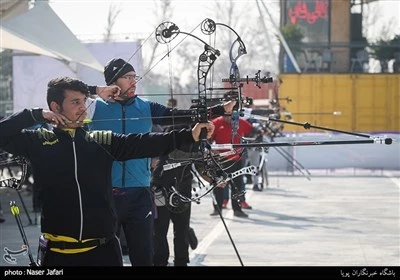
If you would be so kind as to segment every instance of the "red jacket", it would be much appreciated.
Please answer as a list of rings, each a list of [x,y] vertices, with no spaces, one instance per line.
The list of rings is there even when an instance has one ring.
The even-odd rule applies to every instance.
[[[225,118],[221,116],[212,120],[215,126],[215,130],[212,139],[217,144],[224,144],[231,143],[232,139],[232,128],[230,118],[228,122],[223,119]],[[239,117],[239,125],[237,133],[233,139],[233,144],[240,144],[240,138],[249,134],[254,130],[252,124],[243,118]],[[241,157],[238,155],[231,155],[226,158],[237,160]],[[220,150],[220,152],[227,151],[225,150]]]

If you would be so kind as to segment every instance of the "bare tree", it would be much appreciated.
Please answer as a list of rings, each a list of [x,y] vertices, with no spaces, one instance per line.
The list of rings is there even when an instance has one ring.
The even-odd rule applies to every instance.
[[[144,64],[147,65],[144,72],[146,75],[146,81],[145,90],[148,95],[154,95],[151,99],[164,104],[170,97],[171,92],[176,88],[180,88],[179,82],[175,81],[168,71],[165,66],[166,50],[160,48],[161,44],[157,42],[153,33],[146,44],[145,50],[143,50],[144,60]],[[162,23],[166,21],[170,21],[174,12],[174,8],[171,0],[153,0],[154,6],[153,11],[154,17],[152,17],[155,28],[156,28]]]
[[[375,42],[381,39],[386,41],[391,39],[395,36],[398,29],[399,21],[398,17],[388,17],[384,13],[384,9],[389,6],[394,8],[392,1],[385,1],[380,0],[372,2],[363,5],[363,27],[362,34],[367,38],[368,42]]]
[[[265,34],[265,29],[261,27],[256,6],[236,1],[221,1],[215,0],[212,5],[208,5],[208,10],[204,15],[204,19],[209,18],[218,23],[226,24],[235,30],[247,47],[247,54],[238,59],[237,63],[242,77],[248,76],[252,78],[259,69],[264,73],[272,71],[269,67],[274,61],[268,58],[278,55],[278,40],[273,40],[277,45],[276,49],[272,49],[266,44],[265,36],[276,37],[272,34]],[[166,59],[172,65],[157,74],[151,70],[151,82],[165,88],[176,94],[196,94],[198,89],[197,69],[199,56],[204,50],[202,43],[192,38],[181,35],[170,44],[177,44],[176,42],[183,40]],[[229,55],[233,43],[237,38],[236,34],[224,26],[218,25],[215,32],[209,36],[200,32],[200,27],[191,33],[197,36],[221,52],[209,73],[207,79],[208,85],[221,87],[223,78],[229,78],[231,63]],[[170,0],[166,1],[155,1],[157,5],[154,12],[157,16],[157,25],[165,21],[172,21],[173,9]],[[151,53],[146,63],[150,69],[156,62],[161,45],[156,42],[151,48]],[[190,106],[194,96],[183,95],[175,97],[180,105],[184,107]],[[268,2],[269,7],[275,14],[279,14],[279,1]],[[232,47],[233,56],[237,55],[238,45]],[[146,52],[150,48],[146,44]],[[267,16],[265,22],[269,23]],[[169,78],[173,74],[175,78]],[[164,55],[168,52],[163,50]],[[182,29],[181,31],[190,32]]]
[[[173,8],[171,2],[171,0],[155,0],[154,3],[154,7],[153,12],[154,10],[156,24],[159,24],[163,22],[172,18],[173,12]],[[148,62],[148,67],[146,68],[150,68],[153,64],[155,60],[157,48],[159,47],[159,45],[156,41],[155,44],[153,44],[151,53]]]
[[[232,1],[226,2],[216,1],[212,8],[216,22],[223,23],[233,28],[238,34],[245,45],[247,53],[238,59],[237,63],[242,77],[248,76],[252,76],[260,69],[262,72],[271,71],[273,60],[269,59],[272,56],[277,56],[279,43],[275,38],[272,28],[268,30],[272,33],[266,34],[262,25],[256,5],[250,5],[242,2]],[[218,26],[219,30],[217,36],[218,40],[215,45],[221,50],[221,55],[215,64],[214,73],[214,77],[226,78],[229,73],[231,62],[229,58],[229,51],[235,39],[237,38],[235,34],[226,28]],[[279,2],[268,1],[268,6],[270,11],[274,11],[273,14],[279,14]],[[274,38],[273,42],[276,47],[272,48],[267,44],[266,36]],[[264,21],[271,26],[270,19],[265,15]],[[234,46],[233,55],[237,54],[237,46]]]
[[[116,22],[116,20],[121,11],[121,9],[119,5],[115,5],[113,2],[110,6],[108,13],[107,21],[107,25],[105,29],[104,37],[104,41],[107,42],[111,41],[112,34],[112,30]]]

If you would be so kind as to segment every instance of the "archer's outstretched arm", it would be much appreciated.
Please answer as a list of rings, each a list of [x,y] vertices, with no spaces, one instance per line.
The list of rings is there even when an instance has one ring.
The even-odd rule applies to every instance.
[[[155,102],[151,102],[150,105],[151,112],[153,119],[153,123],[162,125],[185,124],[189,124],[193,123],[198,122],[200,117],[202,108],[194,108],[186,110],[179,110],[170,108]],[[212,119],[218,116],[222,115],[226,112],[231,112],[233,107],[236,105],[236,101],[228,101],[227,103],[215,105],[203,110],[207,110],[208,119]]]

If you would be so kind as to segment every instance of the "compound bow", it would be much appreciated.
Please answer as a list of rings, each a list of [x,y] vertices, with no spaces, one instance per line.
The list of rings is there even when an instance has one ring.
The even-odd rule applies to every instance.
[[[257,171],[256,167],[252,166],[243,168],[234,173],[228,174],[221,165],[221,159],[227,154],[222,154],[216,155],[212,153],[206,139],[202,139],[201,152],[201,157],[198,159],[193,159],[164,165],[164,171],[186,165],[192,165],[194,175],[201,183],[199,188],[193,188],[191,198],[185,196],[179,193],[177,189],[172,187],[167,196],[170,204],[174,196],[184,202],[197,201],[212,191],[214,187],[244,174],[254,175]],[[157,27],[156,32],[156,38],[159,43],[168,43],[180,34],[185,34],[200,40],[204,45],[204,51],[199,57],[197,74],[198,78],[198,99],[192,99],[193,106],[196,110],[197,117],[196,121],[205,122],[209,119],[207,104],[216,100],[208,97],[207,90],[213,90],[216,88],[206,88],[206,82],[207,76],[216,59],[220,55],[220,51],[212,47],[201,39],[189,33],[183,32],[172,22],[164,22]],[[241,86],[241,82],[240,73],[236,62],[239,57],[247,53],[245,45],[238,34],[230,27],[221,23],[216,23],[210,19],[205,19],[201,25],[201,29],[204,34],[209,35],[215,32],[217,25],[225,26],[234,32],[237,36],[231,47],[229,56],[231,61],[230,74],[229,80],[231,88],[239,91],[230,97],[238,102],[239,110],[241,109],[242,99],[240,90]],[[254,81],[258,84],[261,80],[265,82],[271,80],[266,78],[260,79],[260,70],[254,79],[246,78],[247,82]],[[211,183],[209,187],[199,179],[205,177],[207,182]],[[237,55],[234,54],[234,46],[238,44]],[[178,206],[178,200],[173,206]],[[199,168],[202,171],[198,172]]]

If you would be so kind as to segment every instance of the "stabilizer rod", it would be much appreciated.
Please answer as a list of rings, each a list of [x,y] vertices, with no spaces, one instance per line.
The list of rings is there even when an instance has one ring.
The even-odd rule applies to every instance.
[[[391,145],[391,138],[376,138],[378,139],[360,140],[347,140],[325,141],[304,141],[282,142],[269,142],[271,143],[264,142],[258,143],[236,144],[211,144],[211,150],[217,150],[228,149],[249,147],[267,147],[290,146],[311,146],[332,145],[355,144],[371,144],[375,143],[380,144],[389,144],[385,142],[390,142]],[[390,139],[390,141],[386,140]]]
[[[315,126],[307,122],[303,124],[295,122],[282,120],[273,118],[269,118],[270,121],[285,123],[293,125],[303,126],[305,130],[306,129],[315,128],[317,129],[335,132],[351,135],[356,136],[373,139],[374,141],[370,143],[376,143],[383,144],[382,139],[376,138],[370,135],[364,134],[356,133],[345,131],[329,128],[317,126]],[[390,145],[394,141],[390,138],[385,138],[384,140],[384,144]],[[374,142],[377,141],[379,142]],[[351,144],[353,143],[348,143]]]

